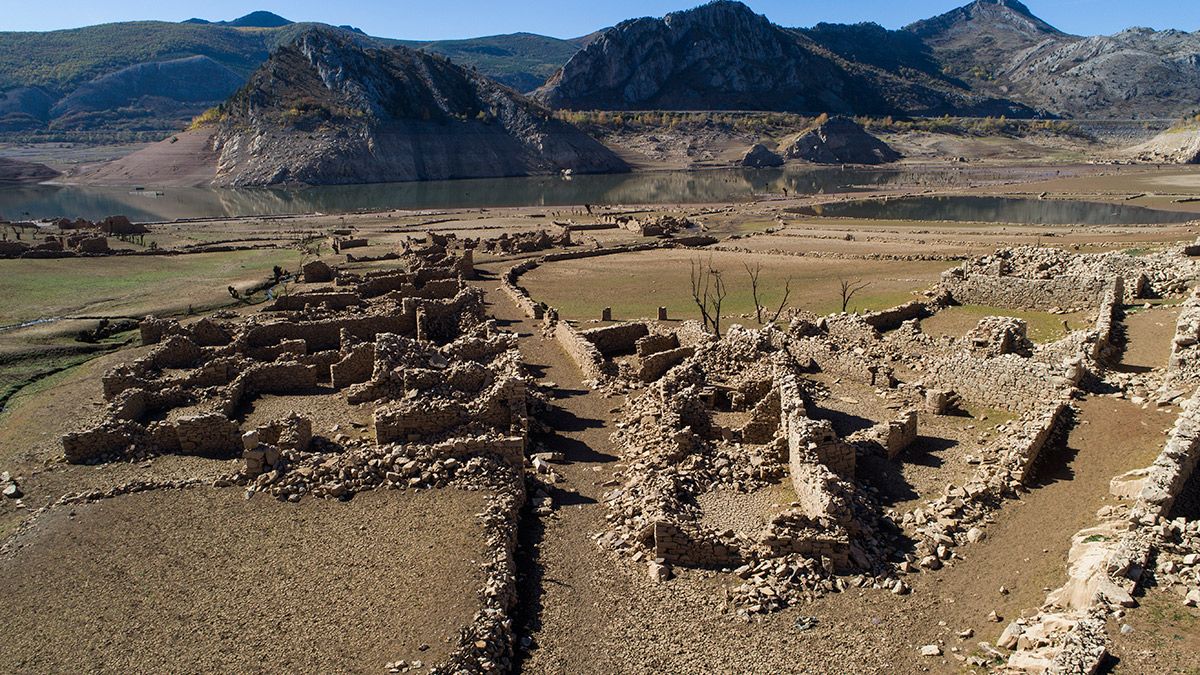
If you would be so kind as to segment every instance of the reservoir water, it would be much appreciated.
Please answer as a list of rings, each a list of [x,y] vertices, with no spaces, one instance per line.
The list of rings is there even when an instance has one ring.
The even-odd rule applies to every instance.
[[[796,208],[788,211],[802,215],[843,218],[970,222],[990,222],[1024,224],[1070,224],[1091,225],[1158,224],[1180,223],[1200,219],[1197,214],[1167,211],[1129,205],[1082,201],[964,196],[929,196],[850,201]]]
[[[729,169],[694,171],[660,171],[613,175],[581,175],[570,177],[525,177],[298,188],[294,189],[160,188],[147,184],[144,190],[70,185],[40,185],[0,188],[0,217],[16,220],[62,217],[96,219],[120,213],[138,221],[310,213],[331,213],[394,209],[427,209],[604,204],[721,203],[745,201],[758,194],[812,194],[861,191],[887,187],[927,188],[964,186],[974,182],[1004,178],[1001,170],[923,169],[919,171],[888,169],[846,169],[838,168],[792,168],[775,170]]]

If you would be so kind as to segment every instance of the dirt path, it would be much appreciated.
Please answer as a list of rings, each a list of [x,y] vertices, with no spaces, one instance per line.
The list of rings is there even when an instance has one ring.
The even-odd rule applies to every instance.
[[[1157,307],[1127,314],[1122,322],[1125,328],[1126,343],[1120,369],[1129,372],[1143,372],[1147,370],[1165,368],[1170,356],[1171,344],[1181,307]]]
[[[610,594],[603,587],[613,588],[612,576],[620,574],[590,537],[604,527],[603,483],[611,480],[617,457],[609,439],[611,410],[621,403],[584,386],[579,369],[554,340],[541,336],[541,322],[529,319],[491,280],[479,284],[486,292],[490,312],[504,328],[518,334],[523,360],[543,382],[554,382],[553,406],[543,421],[553,429],[552,434],[539,439],[545,451],[562,452],[566,461],[553,467],[565,479],[549,490],[555,509],[551,517],[524,516],[519,564],[525,575],[520,581],[523,606],[518,617],[518,640],[531,647],[546,646],[529,652],[522,667],[525,672],[570,672],[568,658],[591,653],[607,619],[598,609]]]

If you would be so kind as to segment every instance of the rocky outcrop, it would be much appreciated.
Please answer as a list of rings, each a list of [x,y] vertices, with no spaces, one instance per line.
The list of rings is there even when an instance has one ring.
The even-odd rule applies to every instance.
[[[808,113],[830,112],[872,114],[938,114],[981,109],[985,102],[951,80],[909,69],[903,74],[847,59],[824,47],[804,32],[779,27],[738,1],[718,0],[687,11],[671,13],[660,19],[646,18],[625,21],[605,31],[572,58],[533,95],[552,107],[575,109],[768,110]],[[1001,104],[994,109],[1018,116],[1022,110]]]
[[[1200,163],[1200,129],[1189,129],[1185,128],[1169,130],[1146,142],[1130,148],[1127,152],[1129,158],[1141,162],[1173,164],[1195,164]]]
[[[901,155],[879,139],[869,133],[855,121],[842,117],[836,117],[802,134],[786,147],[782,155],[789,159],[799,159],[820,164],[864,164],[875,165],[893,162],[900,159]]]
[[[49,180],[58,176],[60,172],[41,164],[0,157],[0,185],[22,183],[34,183]]]
[[[776,167],[781,166],[784,162],[783,158],[762,144],[756,144],[747,150],[739,162],[740,166],[755,168]]]
[[[290,46],[279,49],[240,92],[222,107],[224,117],[212,141],[218,157],[215,185],[339,184],[544,174],[567,170],[583,173],[621,171],[627,168],[612,152],[571,125],[552,118],[547,111],[519,95],[442,58],[403,48],[365,49],[335,31],[312,29]]]

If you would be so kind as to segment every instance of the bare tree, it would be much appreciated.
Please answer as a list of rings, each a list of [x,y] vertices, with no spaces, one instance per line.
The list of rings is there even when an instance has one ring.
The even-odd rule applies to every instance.
[[[844,279],[840,279],[841,305],[841,310],[843,313],[847,312],[849,304],[854,295],[869,286],[871,282],[865,282],[860,279],[851,281]]]
[[[770,320],[770,324],[777,321],[786,307],[788,299],[790,295],[790,284],[792,279],[789,277],[785,283],[785,287],[784,294],[778,307],[774,314]]]
[[[700,312],[703,326],[708,331],[711,321],[708,311],[708,298],[710,290],[710,281],[705,264],[701,261],[693,259],[690,263],[690,277],[692,297]]]
[[[763,324],[763,316],[764,308],[759,298],[758,287],[759,277],[761,273],[761,264],[756,264],[753,268],[747,263],[743,263],[746,271],[750,278],[751,282],[752,297],[755,305],[756,315],[757,322],[761,325]]]
[[[726,287],[720,270],[714,268],[710,259],[707,263],[692,259],[690,277],[693,300],[700,311],[703,325],[705,329],[719,335],[720,331],[721,312],[723,301],[727,295]]]
[[[727,294],[721,271],[713,269],[710,262],[709,269],[709,276],[715,279],[714,286],[714,291],[710,299],[710,306],[713,330],[716,335],[720,336],[720,327],[722,303]]]

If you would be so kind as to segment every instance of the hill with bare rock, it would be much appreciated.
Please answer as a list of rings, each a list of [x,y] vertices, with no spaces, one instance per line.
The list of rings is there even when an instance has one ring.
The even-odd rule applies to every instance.
[[[1110,36],[1083,37],[1066,34],[1033,15],[1019,0],[976,0],[969,4],[934,18],[912,24],[904,30],[922,39],[945,69],[980,94],[1007,97],[1068,117],[1177,117],[1192,110],[1200,98],[1200,33],[1132,28]]]
[[[289,45],[279,48],[236,95],[223,104],[210,122],[208,147],[216,161],[211,184],[229,186],[253,186],[291,184],[343,184],[547,174],[568,170],[579,173],[616,172],[628,169],[611,151],[570,124],[553,118],[549,111],[509,89],[440,57],[400,47],[368,48],[335,29],[311,28]],[[102,170],[100,180],[122,175],[126,164],[148,164],[138,153]],[[143,182],[154,182],[154,175],[142,175]],[[164,148],[151,148],[145,153],[163,153]]]
[[[839,116],[831,119],[801,134],[783,150],[783,156],[788,159],[798,159],[821,164],[856,164],[875,165],[893,162],[901,159],[901,155],[882,141],[868,132],[854,120]]]
[[[42,164],[0,157],[0,185],[7,185],[25,183],[33,183],[50,180],[58,176],[59,172]]]
[[[804,32],[779,27],[738,1],[718,0],[687,11],[671,13],[661,19],[643,18],[624,22],[600,34],[533,95],[552,107],[574,109],[771,110],[807,113],[831,112],[861,114],[1007,114],[1011,116],[1031,116],[1034,110],[1018,104],[979,97],[954,82],[909,68],[904,77],[876,65],[846,58],[823,46]]]

